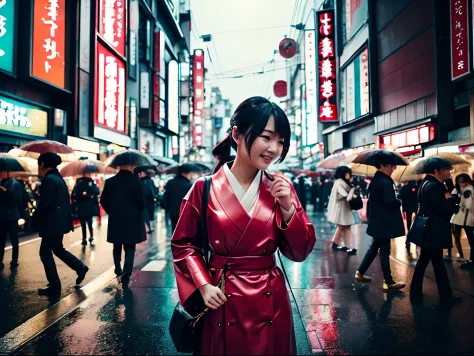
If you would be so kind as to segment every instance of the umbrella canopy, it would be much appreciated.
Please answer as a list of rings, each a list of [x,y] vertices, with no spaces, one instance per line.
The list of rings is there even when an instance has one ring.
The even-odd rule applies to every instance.
[[[471,167],[471,163],[463,158],[458,154],[443,152],[445,153],[439,153],[420,160],[414,164],[413,171],[416,174],[422,174],[426,173],[429,166],[434,162],[433,158],[439,158],[445,161],[445,164],[448,165],[448,164],[452,166],[455,172],[468,172],[469,167]]]
[[[11,150],[10,153],[17,156],[22,157],[30,157],[36,159],[43,153],[50,152],[58,154],[61,158],[63,162],[72,162],[77,160],[76,156],[73,149],[66,145],[62,143],[56,141],[48,140],[40,140],[38,141],[34,141],[24,145],[16,149]]]
[[[342,161],[346,159],[346,156],[343,154],[332,154],[324,159],[323,161],[318,164],[318,168],[327,169],[335,169],[339,166]]]
[[[351,170],[353,175],[371,177],[373,177],[377,171],[375,167],[370,165],[351,162],[341,162],[340,166],[348,166]]]
[[[400,165],[404,166],[409,165],[409,161],[399,153],[397,152],[380,149],[376,149],[372,150],[366,150],[361,152],[353,161],[353,163],[357,163],[364,164],[372,166],[376,166],[379,164],[389,164]]]
[[[68,163],[65,167],[61,169],[60,173],[63,177],[74,176],[82,176],[83,174],[90,173],[112,174],[116,173],[115,168],[107,167],[104,162],[93,160],[87,159],[89,160],[81,160],[74,162]]]
[[[118,153],[112,156],[106,160],[105,165],[113,168],[117,168],[119,166],[131,165],[140,166],[156,166],[156,162],[148,155],[137,150],[132,149],[128,149],[128,150]]]
[[[0,171],[13,172],[27,172],[28,168],[26,163],[21,161],[21,159],[17,157],[15,157],[6,153],[0,153]]]
[[[178,165],[174,165],[163,170],[161,172],[165,174],[177,174],[180,172],[184,172],[189,173],[193,172],[198,173],[204,173],[209,172],[213,169],[212,168],[203,163],[197,162],[188,162]]]
[[[424,178],[424,174],[419,174],[415,173],[415,168],[417,164],[421,161],[426,160],[426,158],[420,158],[416,159],[407,166],[399,166],[392,174],[392,179],[397,182],[402,183],[410,181],[416,181],[420,180]]]

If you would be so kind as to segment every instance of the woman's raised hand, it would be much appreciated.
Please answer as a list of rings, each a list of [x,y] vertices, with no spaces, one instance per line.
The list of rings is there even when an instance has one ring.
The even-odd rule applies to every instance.
[[[206,307],[211,309],[216,310],[226,302],[227,300],[226,296],[222,293],[221,289],[211,284],[205,284],[199,288],[201,294],[205,303]]]
[[[283,209],[288,211],[292,208],[291,191],[290,183],[286,179],[278,175],[274,176],[275,180],[271,184],[269,189],[273,197],[275,197],[279,202]]]

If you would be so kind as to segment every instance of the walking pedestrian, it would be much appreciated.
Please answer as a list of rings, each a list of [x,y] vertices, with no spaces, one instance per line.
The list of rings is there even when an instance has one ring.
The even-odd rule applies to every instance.
[[[151,222],[155,220],[155,201],[157,194],[157,190],[155,185],[149,174],[151,174],[145,170],[140,170],[139,175],[140,181],[142,185],[142,192],[145,204],[145,222],[148,229],[148,234],[151,234],[154,230],[152,226],[151,227]]]
[[[399,198],[402,202],[402,209],[406,217],[407,231],[409,231],[411,227],[412,223],[413,214],[415,214],[417,210],[418,206],[417,198],[418,190],[416,183],[411,181],[412,182],[406,182],[400,189],[399,194]],[[410,248],[410,244],[407,239],[405,245],[407,250],[411,249]]]
[[[72,193],[73,209],[74,213],[81,222],[82,234],[82,245],[87,245],[87,225],[90,233],[89,241],[91,245],[94,239],[93,232],[93,225],[92,221],[94,216],[100,216],[98,198],[100,194],[100,190],[94,181],[93,181],[91,173],[86,173],[83,177],[78,179]]]
[[[463,228],[464,230],[471,248],[470,259],[459,267],[462,269],[468,269],[473,266],[474,250],[474,188],[472,180],[468,174],[461,174],[456,177],[456,190],[458,190],[461,196],[458,213],[453,217],[452,221],[454,235],[454,239],[459,255],[456,261],[465,262],[461,241],[461,233]],[[451,259],[451,253],[452,249],[448,249],[448,254],[445,259]]]
[[[307,194],[306,179],[306,175],[303,175],[303,174],[296,178],[295,182],[295,189],[300,202],[304,210],[306,211],[307,203]]]
[[[209,310],[204,316],[199,354],[224,354],[247,355],[278,354],[287,355],[296,353],[295,337],[291,305],[282,272],[275,264],[275,253],[278,248],[288,259],[299,262],[305,260],[313,248],[315,241],[314,227],[300,204],[291,182],[282,176],[270,176],[265,171],[273,160],[283,161],[287,154],[291,136],[290,125],[284,111],[275,104],[262,97],[252,97],[241,103],[232,117],[230,134],[212,151],[219,161],[212,179],[206,218],[208,229],[210,257],[208,266],[204,262],[200,237],[200,219],[204,179],[199,179],[183,202],[180,218],[172,240],[172,250],[180,302],[185,308],[194,306],[187,303],[189,297],[198,289]],[[231,147],[237,151],[235,161],[229,163]]]
[[[7,235],[9,235],[12,247],[12,259],[10,263],[11,268],[16,268],[18,265],[19,250],[18,231],[18,221],[20,218],[20,208],[22,201],[22,188],[19,182],[9,177],[7,171],[0,171],[0,242],[0,271],[4,269],[3,259]]]
[[[163,205],[166,212],[170,218],[172,227],[172,231],[174,232],[178,223],[180,212],[180,207],[183,199],[192,187],[192,166],[187,164],[182,164],[178,169],[178,174],[173,178],[168,181],[165,187],[165,191],[163,199]]]
[[[136,244],[146,241],[144,210],[145,208],[145,202],[143,196],[142,185],[138,177],[133,174],[136,165],[128,165],[118,166],[119,172],[113,177],[106,180],[100,201],[102,206],[109,217],[108,226],[107,241],[113,244],[113,255],[116,275],[121,277],[123,287],[127,288],[129,283],[133,268]],[[125,253],[125,258],[123,270],[121,266],[122,249]]]
[[[350,168],[346,166],[339,166],[336,170],[334,177],[335,181],[330,195],[328,207],[328,221],[337,225],[335,233],[333,237],[331,246],[333,250],[343,251],[347,251],[348,254],[353,255],[357,253],[357,249],[348,247],[346,247],[352,245],[351,226],[355,224],[355,220],[349,203],[355,196],[355,188],[352,183],[352,172]]]
[[[38,290],[39,295],[44,295],[61,292],[61,283],[57,271],[53,253],[60,259],[70,268],[77,272],[76,284],[79,285],[84,279],[89,269],[84,263],[65,249],[63,245],[63,236],[73,230],[72,210],[70,202],[70,198],[67,186],[56,167],[63,161],[56,153],[47,152],[40,155],[38,159],[38,169],[39,175],[43,177],[40,188],[40,194],[38,204],[33,216],[32,227],[42,238],[40,249],[40,257],[44,267],[47,279],[49,283],[47,287]]]
[[[396,283],[392,276],[390,265],[390,261],[391,239],[405,235],[405,230],[401,210],[401,202],[396,197],[394,187],[394,183],[391,176],[396,167],[389,157],[385,158],[381,157],[376,167],[377,171],[368,188],[368,221],[367,234],[373,237],[372,243],[357,270],[355,276],[356,280],[362,282],[370,282],[372,278],[364,275],[380,251],[380,257],[382,270],[385,282],[383,286],[384,291],[401,289],[405,287],[405,283],[401,282]]]
[[[453,296],[443,259],[443,249],[448,248],[452,248],[452,241],[450,225],[450,219],[457,210],[451,195],[448,191],[443,183],[450,177],[452,168],[450,163],[444,159],[437,157],[427,158],[423,171],[427,174],[420,187],[419,202],[420,208],[419,215],[424,216],[428,218],[423,236],[417,238],[412,242],[421,247],[420,256],[415,268],[410,290],[410,295],[413,300],[422,297],[422,288],[425,271],[430,261],[432,263],[436,279],[438,290],[443,303],[451,303],[455,302],[459,299]]]

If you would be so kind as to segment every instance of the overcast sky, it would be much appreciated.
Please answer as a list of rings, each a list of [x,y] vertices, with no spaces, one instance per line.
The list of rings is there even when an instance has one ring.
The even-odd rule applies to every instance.
[[[299,11],[298,19],[293,22],[300,23],[305,1],[289,0],[191,0],[191,8],[194,19],[193,23],[192,44],[193,49],[201,48],[210,52],[212,64],[207,57],[208,78],[212,78],[212,85],[220,88],[224,97],[230,99],[234,109],[244,100],[250,96],[259,95],[267,97],[273,93],[273,83],[277,80],[286,78],[285,70],[271,70],[285,67],[285,59],[278,54],[274,56],[274,52],[285,35],[295,37],[297,30],[290,28],[295,2],[304,4],[296,7]],[[238,79],[222,78],[258,72],[263,70],[267,73]],[[214,43],[210,42],[205,43],[194,37],[212,33]],[[261,64],[271,61],[274,57],[276,63],[264,65]],[[261,29],[250,31],[241,31],[248,29]],[[246,69],[240,69],[249,66],[254,66]],[[217,80],[216,75],[221,78]]]

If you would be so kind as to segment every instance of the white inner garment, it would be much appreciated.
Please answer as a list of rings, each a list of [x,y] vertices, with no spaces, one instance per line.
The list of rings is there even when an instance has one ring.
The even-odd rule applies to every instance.
[[[229,182],[235,194],[243,207],[249,215],[251,215],[256,202],[258,198],[259,189],[261,180],[262,172],[259,170],[256,176],[247,191],[245,191],[237,179],[233,174],[226,163],[224,166],[224,171]]]

